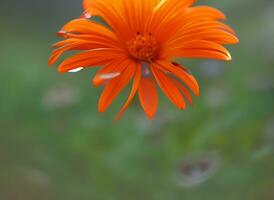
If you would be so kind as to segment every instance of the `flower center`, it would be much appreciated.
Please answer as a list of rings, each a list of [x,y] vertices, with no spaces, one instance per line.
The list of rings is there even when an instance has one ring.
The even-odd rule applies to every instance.
[[[156,40],[152,35],[151,33],[145,34],[137,32],[137,33],[136,37],[129,41],[127,43],[128,50],[131,56],[139,60],[145,61],[148,62],[156,58],[157,54],[158,54],[159,46]]]

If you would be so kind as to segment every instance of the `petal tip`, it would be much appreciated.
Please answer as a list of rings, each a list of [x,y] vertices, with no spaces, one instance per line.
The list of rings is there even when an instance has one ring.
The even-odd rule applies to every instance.
[[[48,66],[51,67],[52,67],[52,66],[54,63],[51,57],[48,61]]]
[[[148,120],[153,120],[155,116],[155,113],[147,113],[146,115]]]
[[[200,91],[199,90],[193,94],[196,96],[199,97],[200,95]],[[193,102],[190,103],[193,104]]]
[[[104,113],[105,112],[105,108],[104,110],[100,105],[98,108],[98,112],[100,113]]]
[[[61,73],[65,73],[69,70],[67,70],[62,67],[58,67],[58,72]]]

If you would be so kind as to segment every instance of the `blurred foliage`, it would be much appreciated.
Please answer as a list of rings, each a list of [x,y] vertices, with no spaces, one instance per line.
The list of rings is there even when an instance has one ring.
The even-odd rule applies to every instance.
[[[69,0],[52,1],[30,0],[18,1],[1,1],[0,10],[3,17],[0,18],[1,36],[0,111],[0,200],[76,200],[128,200],[165,200],[170,199],[199,200],[237,200],[244,199],[255,200],[259,199],[274,200],[274,173],[274,111],[273,101],[274,97],[274,39],[274,2],[270,0],[262,0],[200,1],[200,4],[207,4],[221,9],[228,15],[228,23],[235,28],[241,41],[240,45],[229,47],[233,57],[232,63],[184,60],[180,61],[189,67],[201,84],[201,97],[195,99],[194,104],[182,112],[178,111],[162,95],[157,117],[152,122],[147,120],[136,100],[117,125],[112,120],[127,96],[125,91],[106,114],[97,114],[97,102],[101,89],[91,88],[90,81],[95,70],[84,70],[76,74],[59,75],[55,69],[47,68],[47,60],[51,50],[50,45],[59,39],[53,34],[67,21],[81,14],[81,1]]]

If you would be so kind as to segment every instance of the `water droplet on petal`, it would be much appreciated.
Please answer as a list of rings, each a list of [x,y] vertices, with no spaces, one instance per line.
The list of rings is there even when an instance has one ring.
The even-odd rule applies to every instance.
[[[80,68],[73,69],[68,72],[74,73],[78,72],[84,69],[83,67],[78,67]]]
[[[89,12],[85,11],[83,14],[83,17],[87,19],[91,18],[92,16]]]
[[[111,73],[103,74],[99,75],[101,79],[106,79],[104,80],[112,79],[120,75],[120,73],[118,72],[113,72],[115,73]]]
[[[57,33],[64,34],[68,33],[64,30],[61,30]]]
[[[56,34],[62,37],[66,37],[67,31],[63,30],[61,30],[56,33]]]

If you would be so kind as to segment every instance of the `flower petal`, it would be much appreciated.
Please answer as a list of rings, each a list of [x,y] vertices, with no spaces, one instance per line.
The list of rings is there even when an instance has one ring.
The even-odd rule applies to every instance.
[[[114,32],[122,38],[129,38],[128,34],[129,36],[128,26],[125,21],[125,16],[123,16],[122,12],[121,7],[124,3],[123,0],[84,0],[83,2],[83,6],[85,10],[85,12],[90,14],[91,15],[95,15],[99,16],[112,28]]]
[[[52,52],[51,56],[48,63],[50,65],[52,65],[57,62],[61,55],[68,51],[73,50],[87,50],[98,49],[107,48],[107,46],[103,46],[105,45],[99,42],[90,42],[78,40],[72,43],[70,43],[66,45],[62,46],[58,48],[53,51]]]
[[[92,81],[93,85],[98,86],[100,86],[104,84],[108,81],[114,78],[115,78],[122,73],[127,65],[123,64],[126,62],[130,63],[129,62],[131,61],[125,61],[125,59],[121,59],[123,60],[116,60],[110,63],[106,66],[105,66],[100,70],[98,71]],[[105,75],[110,75],[107,80]]]
[[[226,19],[226,17],[223,12],[215,8],[207,6],[194,6],[196,7],[189,8],[185,14],[184,16],[185,20],[189,20],[189,18],[198,18],[202,19],[203,18],[218,19],[218,20],[222,19]]]
[[[209,20],[204,20],[199,19],[195,20],[192,20],[187,23],[180,28],[180,35],[184,35],[188,33],[190,34],[194,32],[204,31],[207,30],[213,30],[217,29],[224,30],[230,33],[235,34],[235,31],[229,26],[221,22],[217,21]]]
[[[197,58],[212,59],[221,60],[230,61],[231,59],[230,55],[227,55],[222,52],[210,49],[181,49],[183,50],[179,51],[177,55],[183,58]]]
[[[209,29],[207,30],[190,32],[172,39],[170,43],[169,41],[169,46],[175,45],[178,44],[182,44],[189,41],[196,40],[205,40],[218,43],[219,44],[235,44],[239,42],[238,38],[233,34],[223,30],[219,29]]]
[[[192,97],[190,92],[188,91],[186,87],[184,87],[182,83],[175,79],[172,80],[173,82],[182,93],[186,99],[190,102],[191,105],[193,101],[192,102]]]
[[[103,92],[100,97],[98,106],[99,108],[99,112],[103,112],[109,107],[112,102],[117,96],[126,86],[133,77],[136,70],[136,64],[132,61],[129,62],[127,61],[123,63],[123,65],[125,68],[125,69],[121,74],[121,75],[109,81],[108,85],[105,88]]]
[[[165,57],[173,56],[177,57],[194,58],[210,58],[224,60],[231,60],[231,56],[228,50],[221,45],[215,42],[204,40],[189,40],[191,41],[186,41],[182,43],[176,44],[168,44],[165,48],[166,50],[162,52],[162,56]]]
[[[96,22],[81,18],[80,19],[76,19],[69,22],[62,27],[61,31],[61,35],[67,36],[67,33],[84,34],[102,36],[108,38],[115,41],[119,41],[116,35],[110,30],[100,24]]]
[[[114,50],[108,49],[95,49],[97,50],[93,50],[80,53],[73,56],[63,61],[59,66],[58,71],[61,73],[63,73],[79,67],[91,67],[103,65],[107,64],[112,61],[117,59],[121,59],[125,56],[122,53],[113,51]]]
[[[155,82],[152,77],[142,77],[138,91],[139,97],[140,102],[148,118],[153,118],[157,110],[158,104],[158,97],[157,88]]]
[[[151,67],[151,70],[154,75],[155,78],[160,87],[165,94],[175,106],[176,106],[180,109],[185,109],[186,105],[184,100],[179,90],[173,83],[170,77],[169,77],[161,70],[156,67],[155,65]]]
[[[116,117],[115,121],[117,122],[121,117],[122,115],[128,107],[132,101],[138,89],[140,83],[141,77],[141,65],[136,63],[136,71],[134,77],[132,88],[129,96],[126,102],[121,110]]]
[[[150,31],[154,31],[158,34],[163,34],[158,30],[160,30],[165,27],[168,22],[175,19],[179,16],[182,15],[183,11],[190,6],[196,1],[194,0],[161,0],[155,7],[152,16],[151,22],[151,26]]]
[[[160,61],[156,62],[160,68],[167,71],[171,73],[175,76],[176,76],[184,82],[193,92],[196,96],[199,96],[199,86],[196,80],[193,76],[188,73],[182,68],[180,66],[174,65],[173,64],[166,61]]]

